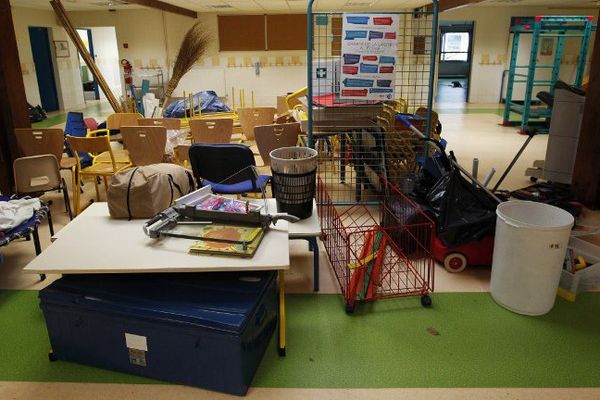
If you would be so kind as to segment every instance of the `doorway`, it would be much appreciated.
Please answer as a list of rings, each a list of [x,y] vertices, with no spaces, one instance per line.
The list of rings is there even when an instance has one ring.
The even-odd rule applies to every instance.
[[[48,112],[59,110],[59,105],[55,79],[54,72],[54,67],[52,59],[52,53],[50,47],[50,42],[48,28],[44,27],[29,27],[29,34],[39,91],[41,106]]]
[[[440,24],[440,52],[438,74],[438,87],[436,101],[439,103],[467,103],[469,100],[469,83],[471,71],[472,57],[473,27],[473,21],[442,21]]]
[[[79,55],[80,71],[85,101],[96,100],[100,99],[97,81],[89,69],[83,58]],[[78,34],[92,58],[95,59],[94,47],[91,29],[77,29]]]

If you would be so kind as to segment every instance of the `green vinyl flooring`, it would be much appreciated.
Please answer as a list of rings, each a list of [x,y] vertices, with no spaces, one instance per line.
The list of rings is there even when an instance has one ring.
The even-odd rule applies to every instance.
[[[498,306],[487,293],[442,293],[433,295],[433,307],[426,309],[421,306],[418,298],[393,299],[358,305],[355,314],[350,316],[345,313],[340,295],[287,295],[287,357],[281,358],[277,355],[275,334],[252,384],[258,387],[310,388],[501,387],[600,387],[600,293],[581,294],[574,304],[558,299],[555,307],[547,316],[531,317],[515,314]],[[62,361],[48,362],[50,346],[36,291],[0,290],[0,381],[18,381],[131,383],[162,383],[150,379]]]

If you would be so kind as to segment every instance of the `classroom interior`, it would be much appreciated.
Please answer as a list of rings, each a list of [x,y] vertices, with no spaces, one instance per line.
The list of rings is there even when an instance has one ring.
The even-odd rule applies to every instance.
[[[595,399],[600,397],[600,44],[595,40],[600,2],[593,0],[0,0],[0,205],[18,192],[18,162],[25,153],[18,137],[20,128],[37,131],[61,130],[58,186],[36,194],[42,202],[24,235],[0,230],[0,399]],[[91,281],[99,272],[124,279],[114,284],[126,289],[133,272],[171,273],[181,279],[188,264],[251,265],[259,259],[276,264],[281,256],[288,261],[259,273],[279,279],[273,284],[273,316],[245,389],[235,389],[228,369],[210,371],[197,355],[209,348],[199,338],[191,352],[153,369],[152,350],[159,347],[142,332],[126,333],[121,349],[108,348],[101,336],[78,337],[71,350],[124,357],[129,368],[110,367],[111,362],[73,362],[78,356],[60,356],[58,336],[74,328],[49,324],[49,309],[41,307],[66,276]],[[306,221],[316,231],[293,237],[294,223],[284,221],[286,252],[272,244],[281,232],[268,223],[261,248],[250,258],[186,254],[185,267],[168,269],[181,255],[171,257],[165,248],[152,260],[156,246],[144,235],[145,219],[109,219],[111,191],[118,175],[162,161],[191,171],[203,163],[192,155],[194,146],[214,146],[214,143],[248,148],[255,176],[279,175],[264,138],[292,129],[293,140],[287,146],[316,149],[316,180]],[[500,211],[488,210],[496,226],[471,252],[485,253],[489,261],[469,263],[460,250],[433,256],[437,222],[403,193],[420,187],[415,181],[428,169],[421,158],[434,160],[440,169],[437,147],[420,142],[413,128],[444,143],[443,154],[452,154],[449,177],[462,165],[462,183],[479,198],[499,195],[503,202],[535,184],[555,185],[545,174],[561,80],[572,88],[562,90],[577,98],[579,113],[561,116],[577,138],[567,184],[558,183],[562,197],[550,203],[572,219],[561,247],[560,271],[576,241],[587,249],[573,267],[589,276],[585,292],[551,288],[552,308],[535,317],[501,304],[494,293],[492,261],[511,270],[510,286],[529,280],[535,289],[525,296],[532,305],[545,278],[526,271],[541,260],[549,260],[553,249],[518,253],[519,258],[504,247],[498,250]],[[391,96],[357,100],[356,91],[348,82],[364,75],[361,67],[346,69],[348,17],[390,18],[394,57]],[[142,128],[140,118],[161,119],[169,103],[176,128],[150,121],[166,138],[158,148],[160,161],[133,161],[151,159],[150,149],[139,152],[124,144],[128,131]],[[83,138],[106,138],[110,159],[99,162],[91,149],[90,166],[102,164],[110,173],[85,175],[83,152],[64,155],[74,147],[73,118],[85,122]],[[202,31],[203,49],[171,87],[181,57],[180,48],[194,28]],[[280,210],[261,198],[277,199],[282,190],[271,184],[232,196],[273,213]],[[195,131],[203,123],[230,120],[224,140],[213,142]],[[102,268],[120,257],[133,259],[143,252],[151,268],[139,271]],[[379,290],[367,278],[358,294],[350,289],[356,277],[395,264],[378,279]],[[383,228],[395,204],[413,211],[401,227]],[[522,225],[532,232],[506,240],[516,246],[542,238],[550,228]],[[208,374],[208,385],[194,384],[192,378],[173,378],[171,371],[199,369],[189,375]],[[249,122],[244,113],[267,109],[267,122]],[[180,354],[177,342],[161,342],[161,353]],[[252,369],[226,351],[223,362]],[[203,92],[221,109],[205,111]],[[417,271],[411,276],[400,267],[413,262]],[[134,122],[122,123],[115,115],[134,115]],[[531,34],[538,24],[559,25]],[[550,226],[560,220],[558,213],[543,222]],[[129,342],[144,337],[143,351]],[[555,103],[547,103],[540,91],[548,91]],[[212,169],[231,169],[222,159]],[[461,207],[458,193],[449,207]],[[509,260],[496,261],[502,249]],[[574,34],[564,24],[578,24]],[[355,93],[351,101],[339,93]]]

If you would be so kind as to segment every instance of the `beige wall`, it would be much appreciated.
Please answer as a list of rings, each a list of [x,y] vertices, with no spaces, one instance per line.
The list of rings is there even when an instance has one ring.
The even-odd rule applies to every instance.
[[[18,7],[12,7],[13,20],[26,93],[29,103],[35,105],[40,104],[40,97],[28,30],[28,26],[50,27],[50,40],[69,40],[70,58],[53,58],[55,70],[55,78],[60,109],[71,109],[81,107],[84,103],[82,85],[76,49],[69,39],[64,29],[60,27],[52,11]],[[54,51],[52,44],[49,48]]]
[[[231,89],[235,88],[236,104],[239,104],[239,89],[245,89],[246,105],[250,105],[251,91],[255,92],[256,105],[275,105],[277,96],[287,92],[294,91],[306,85],[306,51],[218,52],[218,26],[216,14],[200,14],[199,19],[212,39],[204,56],[182,80],[174,95],[181,95],[185,91],[214,90],[221,96],[227,95],[231,98]],[[69,13],[75,26],[116,26],[120,57],[128,59],[138,71],[143,67],[158,65],[162,67],[165,73],[165,85],[170,75],[170,71],[185,33],[197,21],[186,17],[154,10],[121,10],[114,12],[102,11]],[[260,70],[260,74],[256,75],[253,63],[262,60],[264,65]]]
[[[212,40],[205,55],[195,67],[185,76],[174,94],[181,95],[184,91],[215,90],[218,94],[231,96],[232,87],[236,92],[236,103],[239,103],[239,89],[244,89],[246,94],[246,104],[250,104],[250,92],[254,90],[256,105],[275,105],[276,96],[306,86],[306,51],[238,52],[218,52],[217,14],[200,14],[199,20],[203,23]],[[165,84],[168,80],[171,67],[185,33],[195,21],[189,18],[149,9],[132,10],[79,12],[68,12],[75,27],[115,26],[120,58],[126,58],[137,68],[155,65],[161,66],[165,72]],[[509,29],[510,16],[558,13],[578,15],[592,12],[584,10],[550,10],[542,8],[511,7],[468,7],[440,14],[440,20],[475,20],[474,52],[470,91],[470,101],[476,103],[494,103],[498,101],[502,72],[508,65],[510,40]],[[53,34],[66,37],[64,30],[58,27],[51,11],[34,10],[15,7],[14,14],[21,62],[29,67],[29,74],[24,75],[28,97],[33,103],[39,98],[26,25],[53,26]],[[70,65],[60,61],[59,71],[65,107],[83,102],[78,80],[74,47]],[[252,63],[261,61],[263,65],[258,76]]]
[[[511,16],[527,16],[559,14],[564,15],[598,15],[598,10],[555,10],[539,7],[488,7],[476,6],[462,8],[440,14],[440,20],[474,21],[473,60],[470,87],[470,102],[477,103],[497,103],[500,95],[501,79],[503,71],[508,68],[510,60],[510,38],[509,29]],[[562,77],[570,80],[574,69],[573,65],[563,65]],[[578,53],[578,46],[568,45],[565,49],[565,57]],[[520,54],[528,54],[528,49],[524,46],[520,46]]]

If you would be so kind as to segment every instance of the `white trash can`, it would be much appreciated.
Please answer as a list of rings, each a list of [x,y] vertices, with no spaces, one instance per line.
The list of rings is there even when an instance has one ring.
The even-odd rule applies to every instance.
[[[548,313],[553,307],[561,275],[562,268],[574,220],[573,216],[562,209],[542,203],[525,201],[511,201],[500,204],[496,209],[497,219],[491,279],[491,295],[498,304],[516,313],[528,315],[542,315]]]

